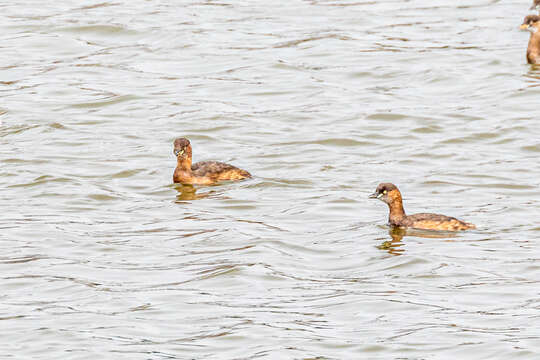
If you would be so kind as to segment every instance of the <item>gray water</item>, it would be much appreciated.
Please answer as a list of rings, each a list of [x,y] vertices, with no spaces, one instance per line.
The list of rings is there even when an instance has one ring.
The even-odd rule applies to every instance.
[[[14,1],[0,4],[0,252],[0,357],[21,359],[532,359],[540,356],[540,257],[539,128],[540,70],[525,63],[528,33],[517,30],[531,1],[440,0],[242,1]],[[455,234],[391,233],[386,225],[387,206],[367,197],[381,181],[399,185],[408,213],[428,211],[450,215],[477,224],[477,230]],[[249,170],[255,177],[247,181],[195,188],[173,184],[172,140],[182,135],[192,140],[194,160],[221,160]]]

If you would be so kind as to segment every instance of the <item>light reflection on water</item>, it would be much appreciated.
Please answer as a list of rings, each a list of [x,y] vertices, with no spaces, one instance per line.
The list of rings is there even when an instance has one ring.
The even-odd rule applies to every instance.
[[[4,329],[2,354],[13,357],[249,359],[260,358],[338,359],[349,358],[533,358],[540,350],[540,338],[533,325],[538,315],[539,166],[540,133],[537,123],[539,69],[524,63],[528,34],[517,31],[528,4],[514,2],[314,1],[266,3],[192,2],[98,2],[82,5],[76,2],[0,4],[3,16],[0,61],[0,201],[4,215],[0,218],[1,314]],[[392,181],[402,189],[407,212],[434,211],[476,223],[478,230],[456,234],[441,234],[387,229],[387,210],[366,199],[379,182]],[[170,183],[176,160],[171,153],[173,139],[182,135],[192,140],[195,159],[230,162],[253,173],[251,180],[203,188]]]

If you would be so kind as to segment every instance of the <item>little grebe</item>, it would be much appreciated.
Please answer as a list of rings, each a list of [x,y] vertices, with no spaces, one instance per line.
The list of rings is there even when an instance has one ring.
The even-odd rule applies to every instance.
[[[192,164],[192,148],[188,139],[183,138],[179,138],[174,141],[174,149],[173,153],[177,156],[177,166],[173,175],[173,179],[174,183],[205,185],[210,185],[221,181],[232,180],[239,180],[251,177],[250,173],[246,171],[225,163],[210,161],[205,161]]]
[[[474,229],[475,225],[461,221],[455,218],[437,214],[425,213],[421,213],[407,216],[404,211],[401,194],[397,187],[391,183],[381,183],[370,197],[378,199],[388,204],[390,210],[389,219],[389,225],[404,228],[410,228],[432,230],[455,231],[459,230]]]
[[[529,64],[540,64],[540,32],[538,31],[540,28],[540,16],[534,15],[529,15],[524,18],[522,25],[520,27],[521,30],[527,30],[531,33],[526,54],[527,60]]]

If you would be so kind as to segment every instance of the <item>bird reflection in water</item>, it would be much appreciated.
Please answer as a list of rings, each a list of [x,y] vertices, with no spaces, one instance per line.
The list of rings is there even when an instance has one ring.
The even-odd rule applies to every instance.
[[[540,87],[540,65],[536,64],[531,64],[529,68],[528,69],[527,73],[524,73],[523,77],[525,78],[526,82],[525,88],[533,88]]]
[[[175,188],[178,192],[177,196],[176,197],[176,202],[195,200],[206,198],[210,196],[212,192],[197,193],[197,188],[191,185],[183,185],[179,184],[175,186]]]
[[[380,248],[379,249],[388,251],[389,254],[394,255],[401,255],[405,250],[404,248],[400,248],[405,244],[401,242],[402,238],[406,235],[406,229],[403,229],[395,227],[389,229],[389,233],[391,240],[384,241],[383,243],[376,247]]]
[[[390,255],[401,255],[405,252],[405,248],[402,247],[406,244],[401,240],[406,236],[426,238],[438,238],[440,239],[456,237],[458,235],[454,232],[447,232],[435,231],[412,229],[408,229],[396,227],[390,227],[388,234],[390,235],[391,239],[384,242],[377,246],[379,249],[387,251]]]

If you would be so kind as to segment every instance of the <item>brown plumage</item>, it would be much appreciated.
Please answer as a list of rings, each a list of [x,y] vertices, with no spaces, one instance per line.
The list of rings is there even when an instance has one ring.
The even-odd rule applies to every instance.
[[[177,166],[173,175],[173,179],[174,183],[205,185],[209,185],[217,183],[221,181],[234,180],[240,180],[251,177],[250,173],[246,171],[225,163],[210,161],[205,161],[192,164],[192,148],[189,140],[183,138],[179,138],[174,141],[174,148],[173,152],[177,157]]]
[[[530,10],[536,10],[540,12],[540,0],[533,0],[533,3],[531,7],[530,6]]]
[[[454,231],[470,229],[474,229],[475,225],[461,221],[455,218],[439,214],[425,213],[420,213],[407,216],[404,211],[401,193],[395,185],[390,183],[381,183],[369,198],[376,198],[386,203],[389,207],[389,225],[399,227],[432,230]]]
[[[524,18],[522,25],[520,27],[521,30],[527,30],[531,33],[527,49],[526,57],[529,64],[540,64],[540,31],[538,31],[540,28],[540,16],[534,15],[529,15]],[[537,1],[540,3],[540,0]]]

